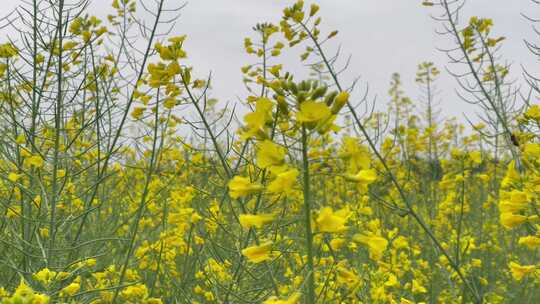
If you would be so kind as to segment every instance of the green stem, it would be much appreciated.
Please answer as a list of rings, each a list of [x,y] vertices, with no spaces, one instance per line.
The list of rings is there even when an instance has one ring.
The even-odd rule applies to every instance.
[[[311,304],[315,303],[315,285],[314,274],[313,251],[313,234],[311,228],[311,199],[309,166],[308,155],[308,136],[304,124],[302,127],[302,153],[303,175],[303,184],[304,206],[304,215],[306,234],[307,265],[308,266],[307,285],[307,303]]]
[[[140,228],[140,224],[147,202],[147,198],[150,194],[150,185],[157,166],[157,160],[161,152],[161,148],[163,145],[163,137],[161,138],[161,142],[158,149],[157,145],[159,136],[158,132],[159,126],[159,102],[160,90],[158,87],[156,95],[156,102],[153,125],[153,139],[149,167],[146,175],[144,188],[141,197],[134,222],[129,243],[126,253],[125,259],[122,266],[118,285],[123,285],[129,263],[131,257],[135,248],[136,239]],[[115,292],[111,303],[117,303],[117,299],[122,288],[118,288]],[[159,268],[158,271],[156,275],[159,275]]]
[[[62,124],[63,108],[63,88],[62,84],[63,80],[63,51],[62,53],[63,35],[62,33],[64,25],[63,15],[64,11],[64,1],[60,0],[59,5],[58,22],[57,26],[59,46],[58,58],[57,85],[57,99],[55,107],[55,124],[53,164],[51,197],[50,202],[51,206],[50,213],[50,225],[49,229],[50,233],[50,239],[47,257],[47,265],[53,265],[53,255],[56,237],[56,210],[59,193],[58,192],[58,174],[60,158],[60,141]]]

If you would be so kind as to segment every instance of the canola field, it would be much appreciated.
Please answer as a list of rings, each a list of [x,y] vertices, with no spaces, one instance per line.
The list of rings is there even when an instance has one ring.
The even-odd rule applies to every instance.
[[[458,66],[462,72],[455,74],[458,95],[472,103],[480,115],[474,122],[440,115],[446,104],[437,103],[436,87],[441,74],[449,72],[431,62],[420,63],[415,78],[423,97],[411,100],[404,92],[399,74],[393,74],[389,94],[377,100],[386,106],[373,108],[370,97],[340,76],[348,57],[332,51],[339,43],[339,31],[330,30],[316,1],[299,1],[283,8],[281,19],[255,25],[237,39],[245,47],[245,64],[240,66],[246,90],[245,98],[226,104],[211,96],[211,76],[186,63],[190,52],[184,45],[187,40],[206,38],[170,35],[170,28],[184,7],[176,1],[115,0],[106,2],[110,14],[103,20],[86,13],[86,1],[26,1],[3,21],[18,34],[0,43],[0,304],[85,303],[263,303],[267,304],[324,303],[540,303],[540,88],[534,71],[508,65],[498,52],[506,38],[493,35],[494,23],[489,17],[457,18],[468,8],[464,0],[417,1],[411,4],[436,16],[453,48],[447,51],[451,66]],[[307,69],[301,72],[288,68],[283,59],[292,57]],[[518,87],[508,74],[515,68],[525,84]],[[534,41],[525,43],[534,57],[540,53]]]

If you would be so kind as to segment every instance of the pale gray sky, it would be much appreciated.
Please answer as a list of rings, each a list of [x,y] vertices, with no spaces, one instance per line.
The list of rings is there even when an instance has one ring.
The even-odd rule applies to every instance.
[[[320,14],[327,29],[339,29],[338,38],[333,42],[341,44],[343,55],[353,55],[346,81],[358,76],[369,83],[371,93],[378,96],[378,103],[385,105],[388,99],[387,95],[391,74],[397,72],[401,73],[405,88],[410,97],[415,98],[419,93],[414,81],[417,64],[423,61],[434,61],[442,71],[448,61],[447,56],[435,48],[448,46],[447,38],[443,39],[435,33],[435,29],[441,27],[429,16],[434,10],[421,6],[419,0],[328,0],[326,1],[313,1],[321,6]],[[259,0],[194,0],[189,2],[179,23],[178,32],[188,34],[191,38],[187,45],[191,58],[200,71],[212,70],[215,76],[214,86],[218,97],[233,99],[235,95],[246,96],[241,83],[240,66],[245,64],[248,56],[244,54],[242,42],[243,37],[251,34],[251,26],[262,21],[279,22],[282,9],[293,1]],[[540,6],[531,5],[529,0],[469,0],[464,12],[469,15],[493,18],[495,25],[495,34],[508,37],[502,50],[506,58],[514,63],[515,75],[520,76],[521,70],[519,64],[533,65],[537,68],[536,60],[525,48],[523,38],[532,37],[532,30],[529,23],[519,14],[523,12],[537,13],[540,18]],[[464,111],[472,114],[475,108],[459,100],[454,92],[456,85],[455,79],[443,74],[438,87],[443,91],[443,101],[441,105],[449,115],[461,116]]]
[[[435,29],[441,26],[430,18],[430,13],[439,11],[420,6],[421,0],[341,0],[309,1],[305,3],[315,2],[321,6],[320,12],[325,28],[339,30],[339,34],[333,43],[341,45],[343,55],[352,55],[352,61],[344,80],[350,82],[354,76],[361,76],[363,83],[369,83],[372,96],[377,95],[379,104],[386,104],[391,73],[400,72],[407,94],[414,99],[419,95],[414,79],[417,64],[423,61],[433,61],[443,72],[439,85],[443,102],[441,106],[446,114],[460,116],[464,112],[472,116],[475,109],[458,99],[454,91],[457,83],[443,71],[448,61],[445,55],[435,48],[448,46],[449,41],[435,35]],[[247,95],[241,80],[240,67],[252,60],[243,50],[243,38],[252,34],[251,26],[264,21],[278,23],[283,7],[295,1],[285,0],[190,0],[184,10],[173,34],[188,34],[186,46],[190,60],[201,77],[212,70],[214,76],[213,95],[222,101],[233,100]],[[502,50],[504,57],[514,64],[513,75],[521,77],[521,64],[529,66],[533,71],[538,70],[537,60],[525,49],[523,39],[534,37],[530,24],[519,13],[540,17],[540,6],[533,6],[529,0],[469,0],[464,10],[464,21],[471,15],[493,18],[495,25],[495,34],[507,37]],[[105,16],[112,0],[93,0],[92,12]],[[21,0],[2,0],[4,12]],[[297,57],[285,59],[286,63],[293,63]],[[180,0],[169,0],[176,3]]]

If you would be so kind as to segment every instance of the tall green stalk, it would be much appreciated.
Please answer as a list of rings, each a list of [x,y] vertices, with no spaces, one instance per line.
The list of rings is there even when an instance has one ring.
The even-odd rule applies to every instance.
[[[313,260],[313,235],[311,227],[311,202],[310,177],[308,155],[308,135],[305,126],[302,124],[302,155],[303,177],[304,214],[306,239],[307,261],[308,272],[306,288],[307,290],[307,303],[312,304],[316,302],[315,293],[314,263]]]

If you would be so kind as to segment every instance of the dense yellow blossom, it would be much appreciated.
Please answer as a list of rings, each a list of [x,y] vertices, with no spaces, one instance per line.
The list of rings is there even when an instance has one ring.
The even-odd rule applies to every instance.
[[[273,221],[275,217],[275,215],[271,214],[255,214],[257,215],[249,214],[241,214],[239,217],[239,221],[241,226],[247,229],[254,227],[258,228],[262,228],[263,226],[264,225],[269,223]]]
[[[521,281],[525,276],[533,274],[536,272],[536,266],[534,265],[518,265],[520,264],[514,262],[510,262],[509,265],[510,271],[513,278],[518,281]]]
[[[355,235],[354,239],[358,242],[362,243],[368,247],[370,258],[376,261],[381,259],[388,245],[388,241],[384,238],[380,236],[372,235],[363,235]]]
[[[257,263],[263,262],[268,260],[272,258],[272,246],[273,246],[272,242],[267,242],[260,245],[256,245],[248,247],[242,250],[242,254],[247,257],[250,262]]]
[[[233,198],[238,198],[246,196],[250,194],[257,193],[263,189],[262,185],[256,183],[252,183],[248,177],[235,176],[228,184],[229,188],[229,195]]]
[[[317,123],[329,118],[331,115],[330,109],[325,104],[312,101],[307,101],[300,104],[300,110],[297,114],[297,121],[304,123]]]
[[[346,209],[339,210],[335,213],[330,207],[326,207],[321,209],[316,220],[317,227],[320,232],[324,232],[333,233],[342,232],[347,229],[346,225],[347,219],[349,216],[349,211]]]

